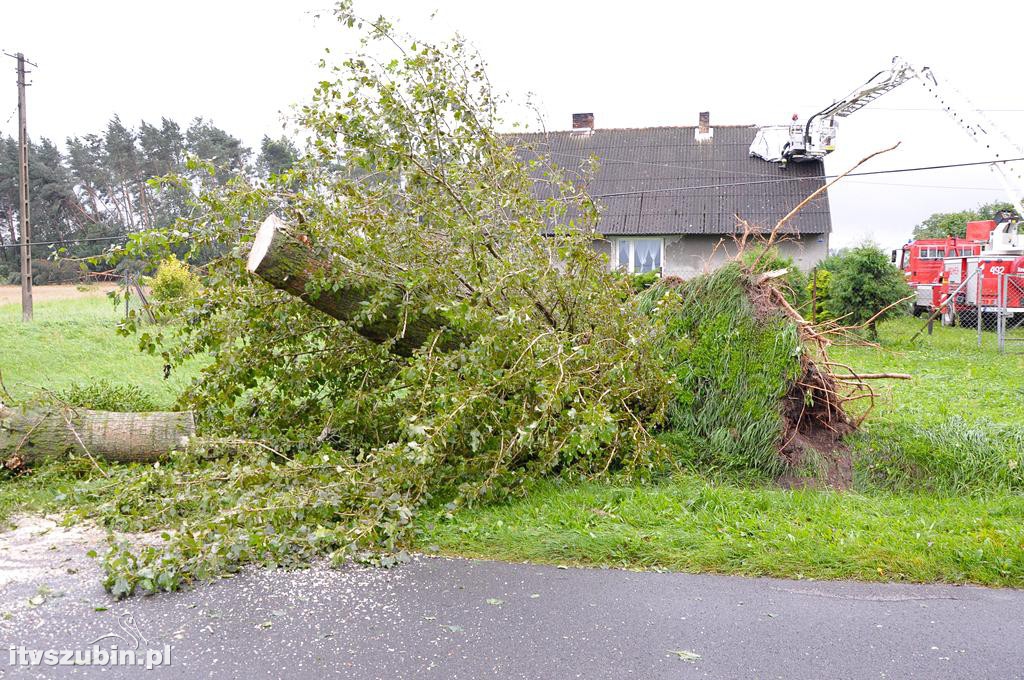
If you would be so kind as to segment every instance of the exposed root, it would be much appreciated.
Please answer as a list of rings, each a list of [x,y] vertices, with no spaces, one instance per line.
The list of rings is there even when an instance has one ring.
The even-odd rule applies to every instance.
[[[847,327],[836,321],[814,325],[789,303],[780,285],[784,284],[779,272],[759,273],[750,267],[747,293],[758,317],[763,318],[773,314],[783,314],[791,320],[797,329],[803,350],[801,375],[792,385],[782,404],[783,432],[778,451],[788,471],[778,480],[785,486],[823,485],[839,489],[848,488],[852,480],[852,468],[849,450],[843,441],[844,437],[859,427],[874,405],[877,395],[870,381],[885,379],[911,379],[911,375],[900,373],[862,373],[847,365],[830,359],[827,351],[830,345],[851,343],[872,345],[856,334],[862,325]],[[846,404],[864,399],[870,400],[868,405],[856,419],[847,414]]]

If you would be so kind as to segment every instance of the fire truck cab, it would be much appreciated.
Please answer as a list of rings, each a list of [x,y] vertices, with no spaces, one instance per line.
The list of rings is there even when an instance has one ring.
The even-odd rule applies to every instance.
[[[972,237],[976,232],[969,231],[967,238],[948,237],[943,239],[920,239],[904,245],[901,251],[893,251],[893,260],[905,273],[908,283],[918,294],[914,302],[914,315],[919,315],[933,308],[935,294],[943,285],[944,274],[947,270],[946,261],[948,257],[957,259],[981,254],[983,242]]]

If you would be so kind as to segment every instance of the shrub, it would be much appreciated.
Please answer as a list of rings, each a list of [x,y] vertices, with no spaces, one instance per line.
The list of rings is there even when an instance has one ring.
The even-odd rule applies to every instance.
[[[152,399],[135,385],[117,384],[102,380],[98,380],[90,383],[76,383],[58,393],[58,398],[69,405],[86,409],[125,412],[141,412],[154,411],[156,407]]]
[[[645,290],[655,284],[661,278],[661,272],[660,271],[655,271],[632,275],[631,282],[634,291],[639,292]]]
[[[155,275],[152,279],[151,284],[152,295],[155,300],[162,302],[167,302],[191,298],[198,289],[198,280],[185,263],[171,256],[160,264]]]
[[[875,245],[864,245],[852,249],[840,257],[831,278],[829,288],[829,300],[825,310],[835,318],[842,317],[845,324],[856,325],[867,323],[867,333],[873,339],[877,339],[877,322],[909,312],[908,304],[889,306],[910,295],[911,291],[901,271],[894,267],[885,253]]]

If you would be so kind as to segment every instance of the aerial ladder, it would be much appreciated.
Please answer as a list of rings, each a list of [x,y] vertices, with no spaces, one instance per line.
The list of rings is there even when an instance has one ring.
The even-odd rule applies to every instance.
[[[845,118],[908,81],[916,80],[922,84],[947,114],[976,142],[985,150],[990,169],[998,176],[1016,213],[1003,215],[991,236],[988,250],[1013,251],[1024,248],[1024,234],[1018,235],[1019,216],[1024,214],[1024,151],[953,87],[939,79],[930,68],[914,66],[900,57],[895,57],[890,67],[877,73],[846,96],[813,115],[804,124],[795,119],[791,125],[766,126],[759,128],[750,149],[750,155],[775,163],[803,162],[822,159],[834,150],[839,119]]]

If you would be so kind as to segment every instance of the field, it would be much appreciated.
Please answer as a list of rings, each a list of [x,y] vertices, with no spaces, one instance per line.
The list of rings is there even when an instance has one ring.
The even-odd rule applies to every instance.
[[[20,288],[5,285],[0,290],[0,324],[0,369],[7,390],[15,399],[26,399],[42,390],[58,391],[76,383],[104,380],[117,384],[138,385],[159,407],[169,407],[194,374],[191,367],[164,380],[163,362],[160,356],[140,353],[137,339],[117,335],[116,327],[124,312],[107,297],[108,287],[90,287],[82,291],[73,286],[37,286],[34,290],[34,321],[29,327],[21,323]]]
[[[886,383],[860,431],[850,441],[855,463],[854,487],[851,491],[783,490],[766,481],[752,481],[710,470],[694,470],[646,482],[541,482],[523,498],[501,505],[457,509],[432,507],[420,517],[416,549],[462,555],[553,563],[818,578],[966,582],[1024,587],[1024,416],[1023,354],[999,355],[992,346],[978,350],[973,332],[936,327],[935,334],[909,343],[920,322],[903,318],[882,326],[880,347],[835,347],[833,358],[863,370],[908,372],[914,380]],[[136,340],[115,333],[121,313],[101,291],[66,291],[63,299],[38,299],[35,324],[22,326],[18,304],[0,305],[0,366],[8,392],[17,399],[98,380],[135,385],[166,408],[200,368],[198,362],[164,380],[162,358],[139,353]],[[52,465],[22,478],[0,480],[0,518],[18,510],[61,510],[66,496],[105,503],[111,484],[84,467]]]

